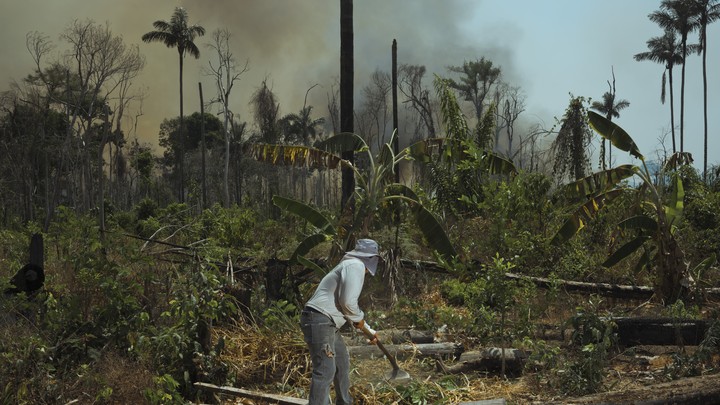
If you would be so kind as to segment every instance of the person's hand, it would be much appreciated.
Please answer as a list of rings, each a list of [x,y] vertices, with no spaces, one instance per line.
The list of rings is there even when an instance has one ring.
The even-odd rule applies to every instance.
[[[366,325],[364,319],[358,322],[353,322],[353,326],[362,332],[368,339],[370,344],[376,344],[378,341],[378,336],[377,332],[373,329]]]

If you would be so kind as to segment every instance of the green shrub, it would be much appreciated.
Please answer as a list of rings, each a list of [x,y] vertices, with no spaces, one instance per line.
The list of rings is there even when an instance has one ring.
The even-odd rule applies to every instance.
[[[575,349],[570,355],[570,359],[557,370],[557,377],[558,388],[566,395],[583,395],[597,392],[602,386],[608,359],[608,352],[615,343],[614,324],[600,317],[598,313],[599,302],[590,301],[590,310],[578,306],[576,314],[569,321],[574,330],[571,338]]]

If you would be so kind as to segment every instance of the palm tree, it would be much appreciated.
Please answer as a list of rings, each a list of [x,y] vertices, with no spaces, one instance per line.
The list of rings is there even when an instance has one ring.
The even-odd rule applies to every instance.
[[[313,142],[322,131],[318,128],[326,122],[323,117],[313,119],[311,115],[313,106],[305,104],[299,113],[289,113],[280,120],[280,125],[284,128],[285,134],[285,143],[308,146]],[[306,196],[306,180],[309,176],[308,172],[308,168],[303,167],[301,174],[302,180],[300,184],[302,200],[304,201]],[[290,171],[292,184],[296,184],[292,179],[294,172]],[[306,97],[305,103],[307,103],[307,92]]]
[[[661,103],[665,103],[665,93],[666,73],[668,74],[670,93],[670,102],[672,141],[673,154],[677,151],[676,146],[674,115],[673,80],[673,69],[675,65],[682,64],[684,60],[681,53],[681,48],[678,42],[674,31],[670,30],[666,30],[664,35],[660,37],[654,37],[647,41],[648,51],[634,55],[634,59],[637,61],[649,60],[657,63],[661,63],[665,65],[665,70],[662,75],[661,98]]]
[[[629,107],[630,102],[624,99],[616,101],[615,78],[614,69],[612,73],[613,78],[612,85],[608,80],[609,91],[604,93],[602,102],[596,101],[592,102],[590,108],[603,114],[611,122],[613,117],[615,118],[619,118],[621,110]],[[602,140],[601,153],[602,170],[606,170],[605,157],[605,149],[606,141],[604,137]],[[612,165],[612,144],[610,144],[608,150],[608,161],[609,165]]]
[[[154,42],[163,42],[168,48],[177,48],[179,56],[180,122],[180,153],[179,160],[180,182],[180,202],[184,202],[184,160],[185,140],[183,130],[183,59],[186,53],[188,53],[198,59],[200,55],[199,49],[193,42],[195,38],[205,34],[205,29],[198,25],[188,25],[188,15],[186,10],[181,7],[176,7],[169,22],[162,20],[158,20],[153,23],[155,30],[147,33],[142,36],[142,40],[147,43]]]
[[[285,139],[286,143],[306,146],[310,146],[317,136],[319,127],[326,121],[323,117],[313,119],[311,115],[313,106],[306,106],[301,109],[299,113],[290,113],[284,116],[281,120],[281,124],[284,128],[286,138]]]
[[[719,19],[720,19],[720,4],[715,0],[696,0],[698,8],[698,16],[700,28],[700,43],[699,50],[702,54],[703,79],[704,123],[704,144],[703,179],[707,181],[707,156],[708,134],[707,122],[708,118],[707,109],[707,73],[706,62],[707,40],[707,25]]]
[[[680,35],[681,55],[683,61],[685,61],[688,49],[687,40],[688,34],[698,27],[697,20],[694,16],[694,5],[693,1],[685,0],[663,0],[661,4],[661,9],[650,14],[649,19],[657,24],[662,28],[666,30],[672,30]],[[684,151],[684,95],[685,73],[685,63],[683,63],[681,73],[681,90],[680,113],[680,152]]]

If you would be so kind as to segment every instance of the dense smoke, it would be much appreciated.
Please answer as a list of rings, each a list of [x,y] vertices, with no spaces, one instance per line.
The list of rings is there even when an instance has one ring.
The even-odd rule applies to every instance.
[[[208,33],[195,41],[201,51],[200,59],[185,58],[185,114],[199,110],[198,82],[202,80],[205,101],[214,97],[215,83],[203,71],[216,56],[208,46],[212,41],[212,31],[226,27],[231,33],[230,46],[239,66],[249,61],[249,68],[233,90],[230,106],[243,121],[251,121],[248,106],[251,94],[265,78],[278,97],[282,114],[300,111],[308,88],[318,84],[309,94],[308,103],[314,106],[316,115],[326,115],[327,92],[339,76],[339,2],[271,0],[217,1],[198,0],[184,1],[144,1],[136,0],[87,2],[78,0],[55,2],[30,0],[6,4],[5,23],[0,25],[5,41],[1,46],[2,88],[6,88],[11,79],[18,80],[32,71],[32,61],[25,47],[25,34],[39,30],[58,44],[58,52],[63,45],[57,37],[73,19],[91,19],[99,23],[108,22],[112,31],[122,36],[128,44],[138,44],[147,61],[144,71],[135,81],[135,88],[145,94],[137,135],[143,141],[155,144],[160,121],[178,115],[178,53],[158,43],[141,43],[140,36],[153,29],[152,21],[169,19],[175,6],[186,7],[191,24],[202,25]],[[356,108],[361,89],[375,69],[390,71],[391,40],[398,39],[398,62],[428,66],[427,85],[432,84],[432,73],[447,74],[446,67],[484,56],[503,68],[504,80],[513,81],[512,54],[507,48],[493,45],[491,28],[485,30],[470,26],[470,19],[479,2],[470,0],[410,1],[363,0],[354,2],[355,66]],[[483,39],[476,36],[478,32],[487,32]]]

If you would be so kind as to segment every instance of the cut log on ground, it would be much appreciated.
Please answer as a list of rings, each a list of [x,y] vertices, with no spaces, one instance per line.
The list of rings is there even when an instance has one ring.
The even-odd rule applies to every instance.
[[[567,291],[571,291],[583,293],[593,293],[608,297],[624,299],[650,299],[654,293],[654,289],[649,286],[638,286],[603,283],[582,282],[576,281],[527,276],[513,273],[506,273],[504,277],[515,280],[524,280],[532,282],[541,288],[562,288]],[[450,274],[446,269],[434,262],[402,259],[400,261],[402,267],[407,269],[424,271],[443,274]],[[701,288],[700,292],[709,298],[720,299],[720,288]]]
[[[485,372],[495,374],[501,373],[502,367],[502,359],[505,358],[505,375],[510,376],[519,376],[522,374],[528,355],[527,351],[511,348],[504,349],[504,357],[502,348],[491,347],[480,351],[471,351],[462,353],[457,363],[447,367],[441,359],[436,360],[438,371],[447,374],[455,374],[473,372]]]
[[[197,382],[194,385],[197,389],[204,390],[230,396],[248,398],[253,400],[264,401],[282,405],[308,405],[308,400],[292,397],[247,390],[232,387],[222,386],[217,386],[212,384]]]
[[[434,357],[449,359],[457,359],[464,351],[463,345],[459,343],[434,343],[430,344],[417,344],[385,345],[387,351],[398,359],[405,359],[413,357],[421,358]],[[379,348],[374,345],[367,345],[363,346],[352,346],[348,347],[349,354],[354,357],[368,359],[382,357],[383,355]]]
[[[617,326],[617,330],[618,344],[622,346],[653,345],[688,345],[692,346],[699,345],[706,333],[708,328],[708,322],[704,320],[661,318],[610,318]]]
[[[531,282],[542,288],[559,288],[571,292],[576,292],[591,293],[614,298],[631,299],[650,299],[654,293],[654,289],[646,286],[636,286],[601,283],[584,282],[545,278],[541,277],[534,277],[511,273],[506,273],[504,277],[514,280],[523,280]]]
[[[698,405],[720,405],[720,375],[708,375],[702,376],[680,379],[665,383],[655,384],[640,388],[594,394],[578,398],[566,399],[561,402],[542,402],[542,404],[579,404],[646,405],[677,404]]]

